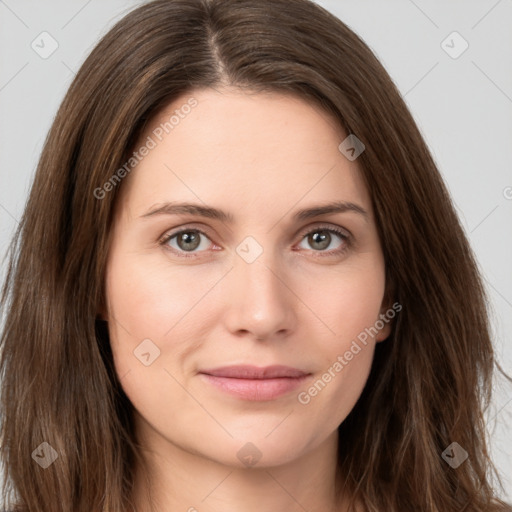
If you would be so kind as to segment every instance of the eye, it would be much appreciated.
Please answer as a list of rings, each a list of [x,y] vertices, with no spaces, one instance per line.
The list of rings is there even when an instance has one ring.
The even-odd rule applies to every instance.
[[[188,228],[174,233],[166,234],[160,239],[159,244],[166,246],[175,252],[181,253],[180,256],[189,257],[189,256],[182,253],[188,253],[199,252],[195,250],[199,248],[208,249],[208,244],[203,243],[202,237],[209,240],[208,236],[201,230],[194,228]]]
[[[303,234],[303,242],[306,241],[313,250],[318,253],[326,253],[324,254],[318,254],[318,256],[329,256],[341,254],[347,250],[350,244],[350,235],[339,228],[320,226]],[[336,247],[327,250],[337,237],[340,241]]]
[[[334,228],[331,226],[320,226],[303,233],[301,242],[306,241],[318,256],[333,256],[342,254],[349,248],[351,240],[350,235],[340,228]],[[159,244],[182,257],[194,257],[194,254],[208,249],[209,245],[212,243],[208,236],[200,229],[189,227],[176,232],[164,234],[159,241]],[[337,238],[339,242],[337,246],[328,250],[328,249]]]

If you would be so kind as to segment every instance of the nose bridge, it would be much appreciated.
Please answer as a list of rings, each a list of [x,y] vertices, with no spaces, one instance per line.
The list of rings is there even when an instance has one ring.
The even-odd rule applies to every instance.
[[[231,274],[229,291],[232,295],[228,317],[228,328],[233,331],[248,331],[260,339],[266,338],[275,334],[280,331],[291,329],[295,321],[295,316],[293,295],[286,285],[287,280],[278,253],[269,247],[265,248],[252,237],[247,237],[236,249],[234,268]]]

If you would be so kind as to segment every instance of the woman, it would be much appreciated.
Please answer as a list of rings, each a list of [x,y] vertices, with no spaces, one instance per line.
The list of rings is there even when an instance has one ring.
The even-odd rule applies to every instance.
[[[50,130],[13,250],[4,293],[6,320],[2,338],[2,462],[14,495],[11,507],[22,511],[210,511],[217,510],[488,511],[511,510],[493,494],[493,467],[487,451],[483,413],[490,397],[494,360],[482,286],[471,251],[434,161],[394,84],[368,47],[338,19],[308,0],[157,0],[132,11],[102,39],[78,72]]]

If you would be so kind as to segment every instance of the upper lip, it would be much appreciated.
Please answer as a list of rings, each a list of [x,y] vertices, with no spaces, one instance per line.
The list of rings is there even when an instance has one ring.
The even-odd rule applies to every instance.
[[[258,367],[250,365],[238,365],[234,366],[227,366],[211,369],[201,370],[199,373],[207,374],[213,376],[230,378],[251,379],[267,379],[288,377],[289,378],[295,378],[308,375],[308,373],[293,367],[278,365],[263,367]]]

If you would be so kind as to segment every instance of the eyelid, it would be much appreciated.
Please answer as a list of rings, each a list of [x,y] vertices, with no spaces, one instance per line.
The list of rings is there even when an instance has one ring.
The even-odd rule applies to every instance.
[[[352,236],[351,232],[347,229],[337,225],[326,223],[319,222],[321,223],[314,223],[305,227],[300,230],[296,236],[304,236],[312,231],[312,230],[317,229],[337,230],[343,232],[347,238],[351,238]],[[158,238],[158,242],[159,241],[166,238],[171,237],[184,231],[191,230],[196,230],[209,238],[210,236],[203,227],[198,227],[193,223],[191,224],[187,224],[176,229],[176,232],[172,229],[165,232]]]
[[[318,230],[323,230],[323,229],[331,231],[339,232],[344,235],[347,239],[351,239],[352,235],[350,231],[340,226],[332,224],[326,223],[321,223],[315,223],[304,228],[299,232],[301,237],[306,235],[313,231]]]

